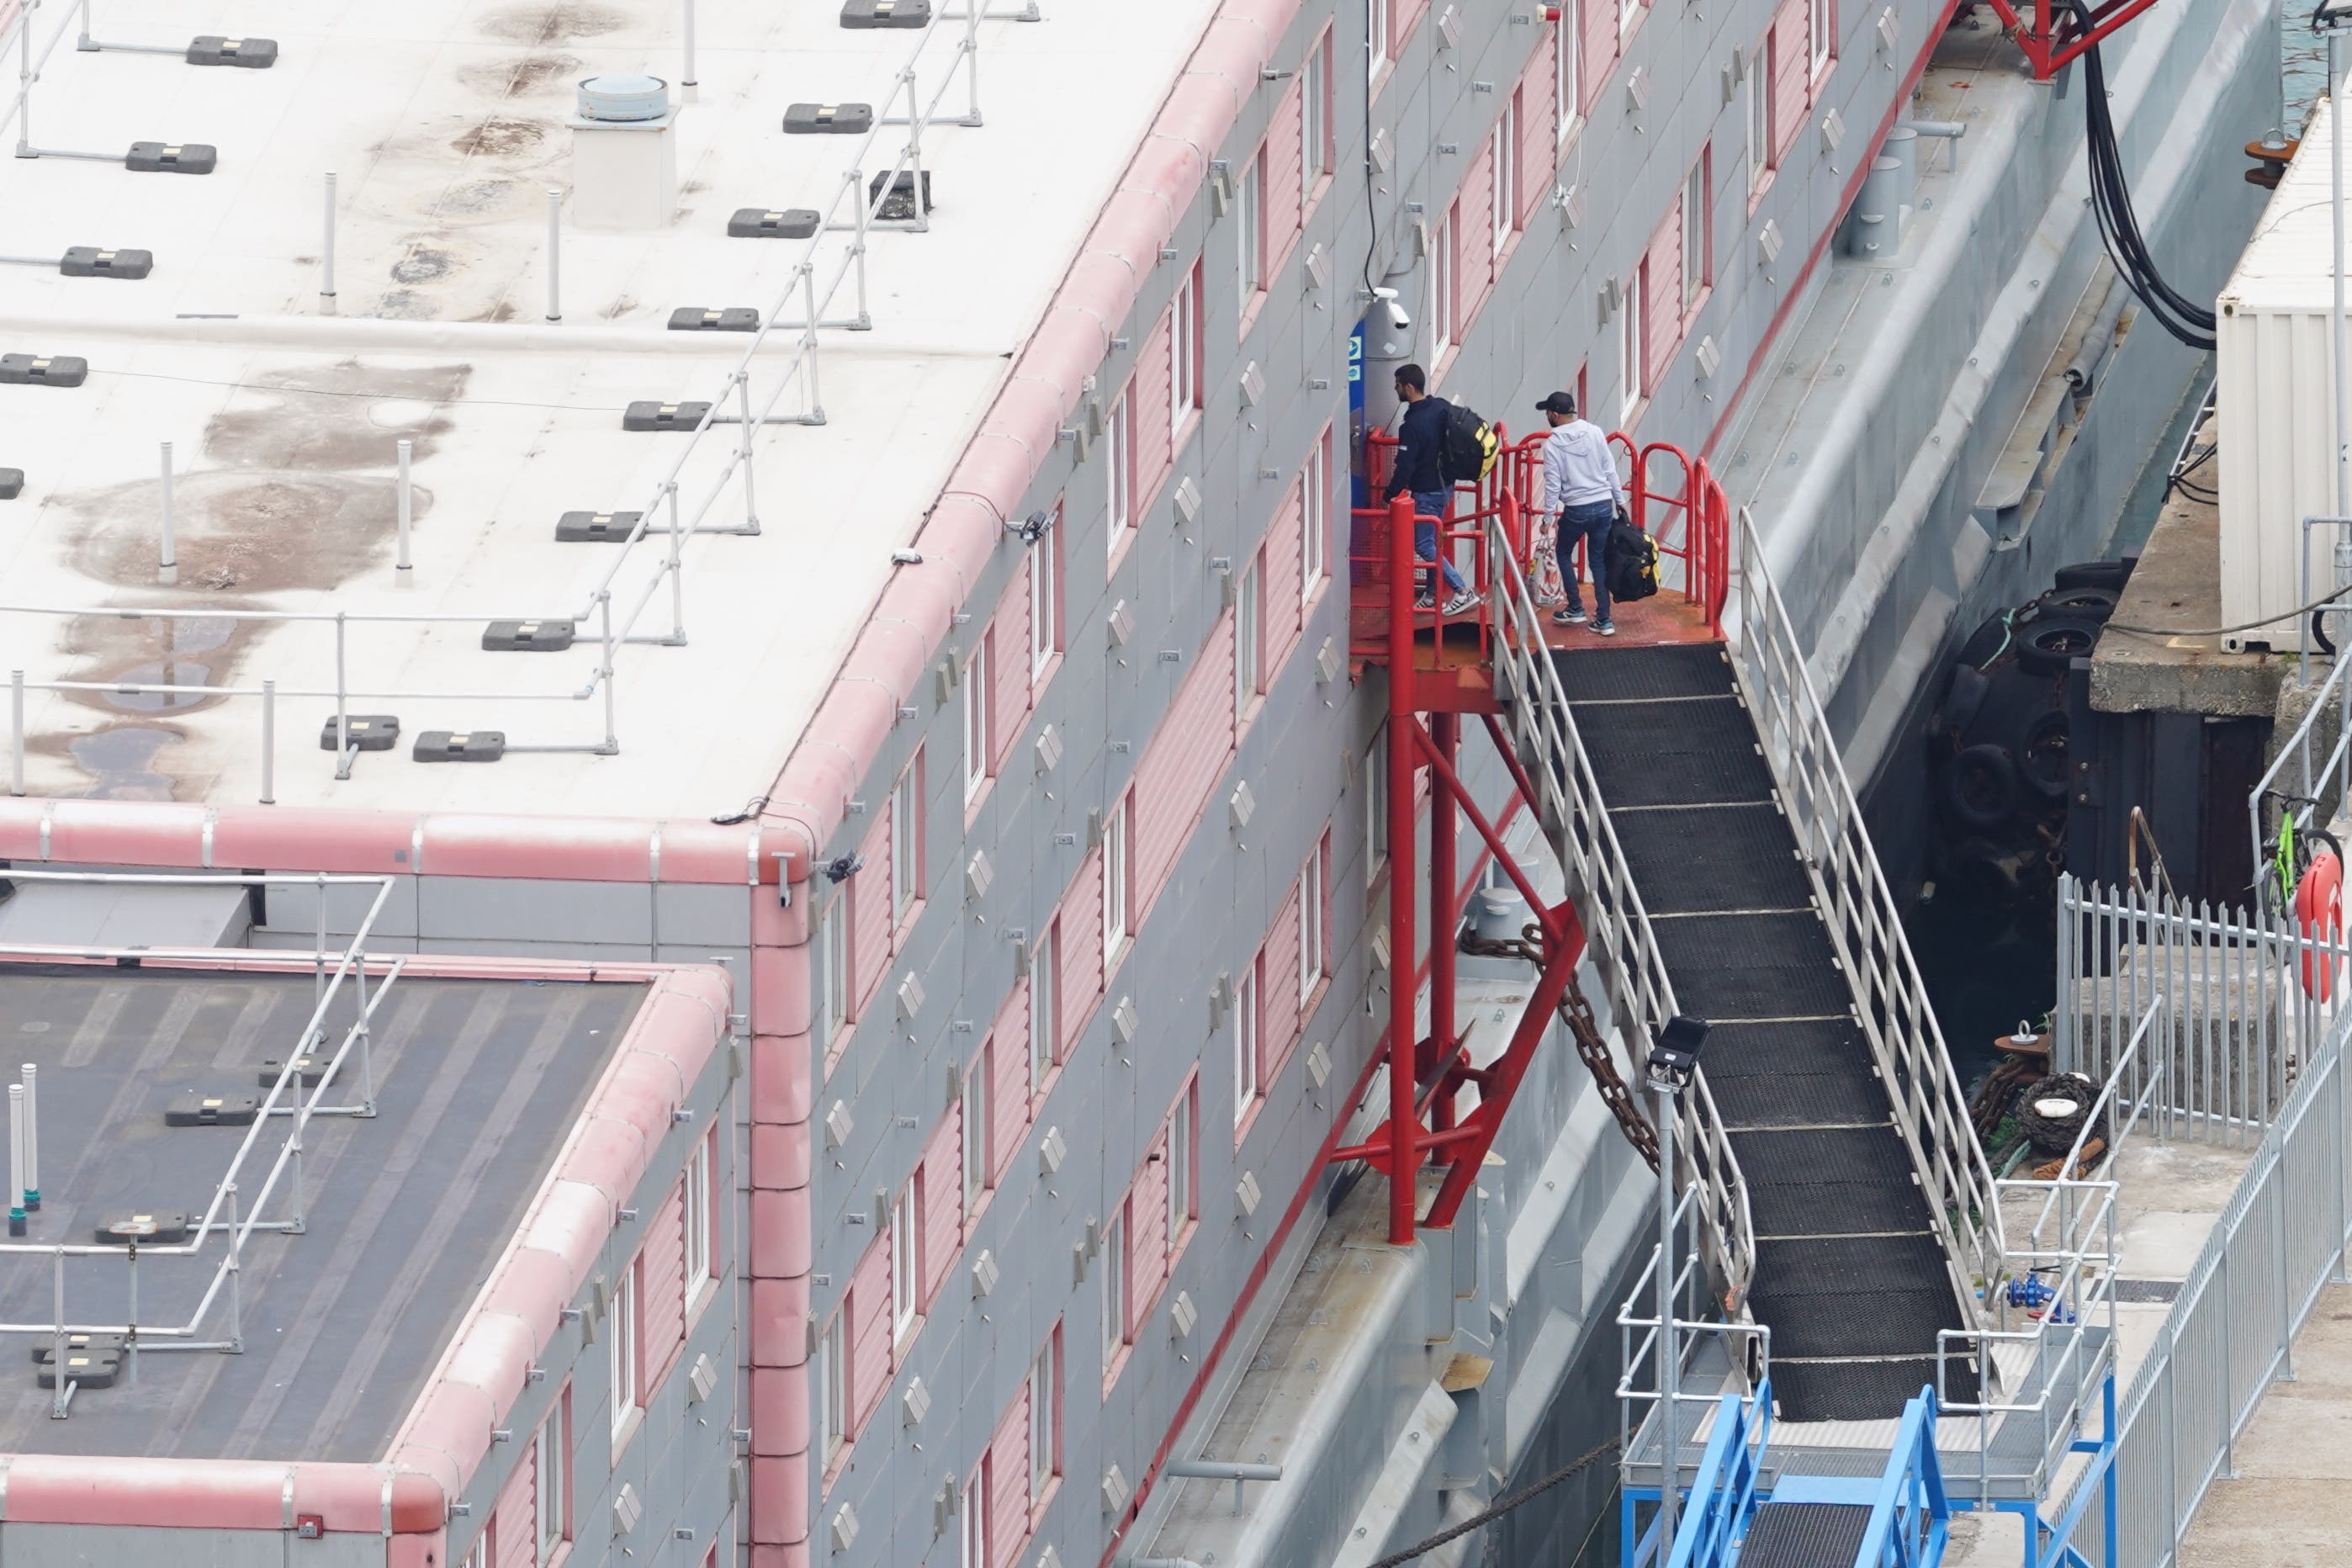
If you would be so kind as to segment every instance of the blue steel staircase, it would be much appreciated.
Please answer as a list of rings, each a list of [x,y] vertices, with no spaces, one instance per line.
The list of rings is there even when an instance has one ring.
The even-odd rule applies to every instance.
[[[1750,1397],[1727,1393],[1717,1408],[1712,1434],[1667,1560],[1667,1568],[1934,1568],[1942,1562],[1952,1511],[1934,1444],[1937,1405],[1932,1389],[1923,1388],[1907,1405],[1884,1472],[1877,1477],[1783,1476],[1765,1490],[1772,1391],[1767,1379]],[[1633,1500],[1623,1503],[1625,1540],[1634,1541]],[[1646,1541],[1633,1561],[1648,1560],[1655,1542]]]

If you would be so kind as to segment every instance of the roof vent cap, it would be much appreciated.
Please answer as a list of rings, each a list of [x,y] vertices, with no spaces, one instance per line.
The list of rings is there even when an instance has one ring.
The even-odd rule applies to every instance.
[[[582,119],[610,121],[655,121],[668,112],[667,83],[664,79],[642,74],[615,74],[586,78],[578,84],[577,112]]]

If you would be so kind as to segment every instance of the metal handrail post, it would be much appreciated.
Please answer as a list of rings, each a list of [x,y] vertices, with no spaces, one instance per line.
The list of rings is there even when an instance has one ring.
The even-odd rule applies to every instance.
[[[273,679],[263,681],[261,760],[261,785],[259,804],[275,805],[274,780],[276,684]]]
[[[824,421],[821,393],[817,348],[818,307],[814,289],[813,262],[803,260],[798,268],[804,299],[804,325],[803,331],[803,359],[809,405],[809,421],[821,426]]]
[[[667,570],[669,579],[674,627],[666,641],[670,646],[683,646],[688,640],[683,618],[682,553],[685,525],[681,517],[677,481],[672,479],[666,486],[670,521]]]
[[[978,31],[983,0],[970,0],[965,13],[966,31],[961,47],[965,61],[968,93],[968,110],[961,122],[965,127],[977,128],[983,123],[977,77],[979,47]]]
[[[611,595],[609,588],[598,591],[596,600],[601,624],[603,663],[598,674],[603,685],[605,728],[604,750],[606,754],[616,754],[618,750],[616,731],[615,670],[615,650],[611,608]]]
[[[25,671],[19,668],[11,671],[12,748],[10,795],[20,797],[26,795]]]
[[[918,101],[915,69],[911,63],[901,69],[900,78],[907,92],[908,132],[906,152],[913,210],[913,232],[928,233],[929,227],[920,142],[927,110]],[[896,180],[896,170],[885,178],[885,186],[877,202],[887,202]],[[813,327],[817,316],[813,303],[808,318]]]
[[[753,468],[753,435],[758,423],[753,415],[749,387],[750,372],[748,365],[737,372],[735,379],[742,418],[742,437],[740,449],[744,506],[744,531],[754,536],[761,531],[757,510]]]
[[[856,319],[861,328],[869,328],[871,320],[868,306],[866,261],[869,205],[862,199],[854,202],[856,217],[853,256],[857,308]],[[856,193],[862,190],[862,172],[854,169],[845,173],[845,180],[849,192]],[[814,320],[813,312],[805,320]]]
[[[228,1208],[227,1247],[224,1264],[229,1288],[230,1329],[228,1344],[233,1353],[242,1352],[241,1311],[241,1250],[243,1231],[239,1224],[238,1184],[233,1181],[225,1185]]]
[[[68,1374],[66,1285],[65,1272],[66,1250],[61,1244],[53,1252],[53,1303],[56,1323],[52,1344],[51,1366],[53,1398],[50,1415],[52,1419],[62,1420],[68,1418],[70,1395],[69,1382]]]
[[[346,670],[346,622],[344,613],[339,611],[335,617],[336,723],[338,759],[334,776],[339,780],[347,780],[351,775],[352,757],[350,744]]]

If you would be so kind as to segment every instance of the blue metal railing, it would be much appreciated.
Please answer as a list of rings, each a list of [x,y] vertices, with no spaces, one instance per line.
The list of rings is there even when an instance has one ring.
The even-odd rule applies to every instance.
[[[1925,1388],[1907,1404],[1887,1468],[1881,1479],[1855,1568],[1932,1568],[1941,1562],[1949,1527],[1950,1509],[1935,1446],[1937,1400],[1933,1388]]]
[[[1721,1397],[1715,1426],[1690,1493],[1690,1506],[1676,1532],[1668,1563],[1670,1568],[1727,1568],[1736,1561],[1736,1548],[1757,1505],[1757,1488],[1770,1423],[1771,1394],[1769,1379],[1760,1383],[1750,1401],[1730,1392]]]

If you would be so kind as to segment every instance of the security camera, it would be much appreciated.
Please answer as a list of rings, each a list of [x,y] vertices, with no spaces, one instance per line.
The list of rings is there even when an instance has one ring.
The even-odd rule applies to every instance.
[[[1014,534],[1024,544],[1034,545],[1045,537],[1051,530],[1056,519],[1056,513],[1051,510],[1039,510],[1020,520],[1008,519],[1005,523],[1006,530]]]
[[[1380,353],[1384,357],[1393,357],[1408,352],[1413,326],[1411,315],[1400,301],[1398,289],[1382,287],[1374,289],[1374,301],[1371,311],[1372,337],[1381,342]]]

